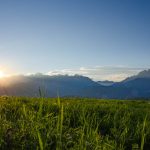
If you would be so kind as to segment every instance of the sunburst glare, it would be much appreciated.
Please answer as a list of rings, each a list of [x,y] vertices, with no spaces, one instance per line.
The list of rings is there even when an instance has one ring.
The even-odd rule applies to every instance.
[[[6,75],[3,71],[0,71],[0,78],[4,78]]]

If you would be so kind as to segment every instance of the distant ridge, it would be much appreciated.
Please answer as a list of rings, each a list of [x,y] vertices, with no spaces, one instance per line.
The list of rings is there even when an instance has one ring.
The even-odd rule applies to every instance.
[[[124,81],[121,82],[127,82],[131,80],[133,80],[139,78],[150,78],[150,69],[146,70],[145,70],[138,73],[137,75],[126,78]]]
[[[128,78],[122,81],[117,83],[112,81],[99,81],[97,82],[87,77],[78,75],[71,76],[67,75],[57,75],[53,76],[45,75],[39,73],[34,75],[24,76],[25,75],[15,76],[9,77],[2,82],[0,82],[0,95],[21,96],[38,97],[39,95],[39,89],[40,87],[43,91],[45,96],[48,97],[57,97],[59,92],[59,97],[81,97],[102,98],[108,98],[113,99],[111,98],[119,99],[146,98],[150,98],[150,68],[149,70],[145,70],[134,76]]]

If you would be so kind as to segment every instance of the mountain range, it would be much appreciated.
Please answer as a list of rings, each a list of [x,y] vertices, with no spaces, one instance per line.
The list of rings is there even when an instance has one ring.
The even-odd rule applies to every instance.
[[[67,75],[57,75],[53,76],[45,75],[39,73],[34,75],[26,76],[23,75],[7,77],[8,78],[1,79],[0,84],[0,95],[17,96],[24,96],[35,97],[40,96],[40,92],[41,93],[46,97],[57,97],[58,95],[61,97],[81,97],[100,98],[121,99],[146,98],[150,98],[150,68],[149,70],[145,70],[134,76],[129,77],[124,80],[120,82],[106,81],[94,81],[91,79],[87,77],[78,75],[71,76]]]

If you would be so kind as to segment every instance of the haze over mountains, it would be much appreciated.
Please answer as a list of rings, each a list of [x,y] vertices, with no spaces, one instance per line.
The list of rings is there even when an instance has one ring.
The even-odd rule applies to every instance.
[[[104,81],[100,81],[96,82],[91,79],[90,78],[78,75],[71,76],[65,75],[47,76],[49,75],[38,74],[27,76],[14,76],[3,79],[0,83],[0,95],[22,96],[39,96],[39,87],[42,91],[44,96],[49,97],[57,97],[59,92],[59,97],[69,97],[67,96],[76,97],[83,97],[104,98],[115,98],[119,99],[138,98],[150,98],[150,70],[145,70],[134,76],[128,78],[120,82]]]
[[[106,81],[100,81],[96,82],[99,83],[101,85],[106,86],[110,86],[114,84],[116,82],[112,81],[104,80]]]

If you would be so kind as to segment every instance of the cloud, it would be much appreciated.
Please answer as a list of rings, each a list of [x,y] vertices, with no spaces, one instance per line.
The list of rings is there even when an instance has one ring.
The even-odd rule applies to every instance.
[[[52,70],[47,73],[49,75],[60,75],[58,74],[65,75],[73,75],[77,74],[85,76],[92,78],[92,79],[97,81],[100,80],[106,80],[119,81],[123,80],[128,77],[131,76],[138,74],[139,72],[147,68],[132,68],[120,66],[112,67],[114,66],[100,67],[102,66],[97,66],[95,67],[82,67],[78,69],[70,69],[56,70]]]

